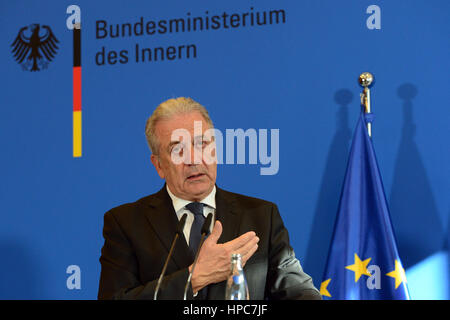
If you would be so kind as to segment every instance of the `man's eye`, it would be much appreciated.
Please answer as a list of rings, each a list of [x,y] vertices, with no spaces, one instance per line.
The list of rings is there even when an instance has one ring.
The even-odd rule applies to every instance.
[[[209,143],[209,141],[205,140],[200,140],[195,142],[195,147],[198,148],[205,148]]]
[[[178,154],[182,153],[183,149],[183,146],[180,144],[176,144],[178,145],[174,145],[172,148],[171,153],[175,153]]]

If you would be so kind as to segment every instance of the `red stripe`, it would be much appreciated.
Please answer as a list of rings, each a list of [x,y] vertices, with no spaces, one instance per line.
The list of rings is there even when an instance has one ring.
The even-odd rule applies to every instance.
[[[81,111],[81,67],[73,67],[73,111]]]

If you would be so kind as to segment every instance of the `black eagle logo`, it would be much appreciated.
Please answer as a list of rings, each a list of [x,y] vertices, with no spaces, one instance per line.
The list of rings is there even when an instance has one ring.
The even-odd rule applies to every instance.
[[[56,54],[58,48],[57,44],[59,42],[54,35],[49,26],[43,25],[42,28],[46,30],[42,36],[41,33],[40,24],[33,24],[31,25],[20,29],[16,38],[12,44],[12,52],[17,62],[22,65],[23,70],[38,71],[42,69],[46,69]]]

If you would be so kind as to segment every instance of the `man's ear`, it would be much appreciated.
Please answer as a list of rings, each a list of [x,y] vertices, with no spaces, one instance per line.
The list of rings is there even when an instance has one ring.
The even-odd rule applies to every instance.
[[[151,161],[155,168],[157,172],[160,177],[160,178],[164,179],[165,177],[164,172],[161,167],[160,158],[157,156],[153,154],[151,156]]]

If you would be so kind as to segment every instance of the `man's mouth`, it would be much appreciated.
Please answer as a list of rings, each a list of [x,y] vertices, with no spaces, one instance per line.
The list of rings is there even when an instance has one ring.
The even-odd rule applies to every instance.
[[[200,173],[196,173],[198,174],[195,174],[188,176],[187,180],[191,180],[190,181],[199,179],[205,175],[206,174]]]

